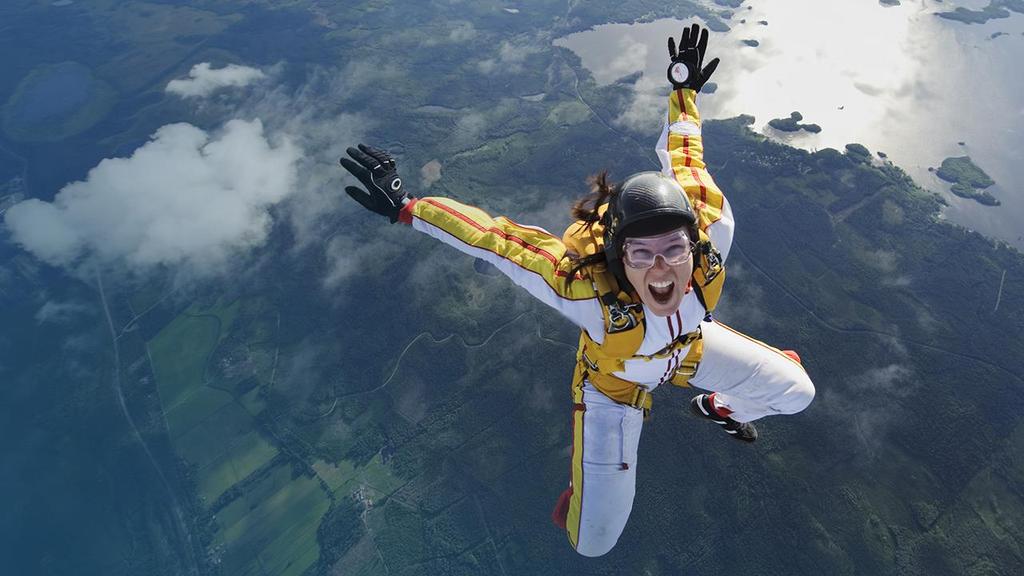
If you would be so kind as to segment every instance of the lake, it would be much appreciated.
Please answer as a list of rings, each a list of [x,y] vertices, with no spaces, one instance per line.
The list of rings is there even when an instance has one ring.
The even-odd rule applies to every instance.
[[[938,17],[935,12],[952,10],[953,4],[931,1],[903,2],[900,6],[884,7],[875,0],[859,0],[839,3],[808,0],[760,0],[735,10],[728,33],[711,33],[708,59],[718,56],[723,60],[713,78],[719,89],[700,98],[704,118],[724,118],[746,113],[756,117],[754,128],[774,138],[808,150],[830,147],[842,150],[847,143],[860,142],[874,152],[882,151],[924,187],[940,192],[950,204],[943,215],[957,223],[1024,249],[1024,193],[1024,133],[1024,75],[1019,72],[1019,60],[1024,54],[1024,15],[1013,13],[1007,18],[972,26]],[[651,130],[652,146],[661,123],[666,91],[667,37],[678,37],[686,21],[667,19],[646,23],[604,25],[557,40],[555,44],[574,51],[599,84],[607,84],[632,73],[644,71],[635,88],[635,103],[618,121],[635,129]],[[928,171],[947,157],[968,155],[997,182],[989,190],[1003,205],[991,208],[950,194],[948,185]],[[819,134],[778,132],[766,125],[772,118],[788,117],[791,111],[801,111],[804,123],[816,123],[824,129]],[[956,6],[982,8],[987,2],[957,2]],[[757,40],[757,47],[745,45],[744,40]]]

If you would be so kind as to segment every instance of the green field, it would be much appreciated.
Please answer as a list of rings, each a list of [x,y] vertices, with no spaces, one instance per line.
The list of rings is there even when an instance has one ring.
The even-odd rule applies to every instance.
[[[214,542],[214,549],[222,553],[224,573],[233,575],[264,574],[299,575],[317,560],[319,553],[316,537],[320,519],[328,509],[329,500],[316,480],[305,476],[293,478],[290,466],[278,466],[247,493],[224,508],[215,518],[219,529]]]
[[[201,497],[209,504],[236,483],[253,473],[272,459],[279,452],[255,430],[253,415],[247,411],[244,404],[227,392],[212,388],[206,382],[207,362],[220,341],[225,337],[237,318],[240,303],[236,302],[229,305],[200,310],[193,307],[176,318],[148,343],[169,433],[178,453],[196,468]]]
[[[361,487],[369,489],[378,496],[386,495],[391,493],[402,485],[403,481],[395,476],[389,467],[382,463],[381,456],[377,454],[365,466],[355,466],[345,459],[336,465],[320,460],[314,463],[313,467],[317,474],[337,496],[349,495]]]
[[[207,508],[217,503],[218,509],[211,510],[216,530],[211,548],[227,574],[301,574],[319,559],[317,536],[320,520],[330,505],[330,498],[315,475],[297,474],[289,463],[267,466],[280,453],[275,438],[265,436],[258,422],[266,404],[259,387],[240,394],[236,391],[237,379],[225,379],[222,373],[211,370],[210,363],[232,358],[231,353],[217,353],[221,346],[231,349],[260,344],[244,341],[244,335],[264,342],[268,337],[261,303],[234,301],[205,307],[194,305],[174,319],[148,343],[171,439],[178,454],[194,467],[199,496]],[[322,464],[316,467],[331,488],[352,491],[363,481],[379,492],[393,490],[398,484],[377,458],[361,468]],[[259,380],[267,383],[272,365],[264,359],[252,365]]]

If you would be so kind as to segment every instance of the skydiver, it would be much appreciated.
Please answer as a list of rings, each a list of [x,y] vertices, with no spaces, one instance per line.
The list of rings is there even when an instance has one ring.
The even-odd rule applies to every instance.
[[[776,349],[731,329],[711,317],[725,277],[724,264],[732,242],[734,222],[730,205],[707,171],[703,159],[700,116],[694,100],[719,63],[718,57],[703,65],[709,33],[696,24],[684,29],[678,48],[673,37],[668,40],[670,62],[667,73],[672,88],[667,119],[656,149],[663,171],[635,173],[619,183],[610,182],[605,171],[590,179],[591,194],[577,201],[572,212],[577,221],[559,238],[537,227],[525,226],[444,197],[414,198],[405,190],[390,153],[361,144],[340,161],[365,187],[346,186],[346,192],[366,208],[436,238],[493,266],[582,329],[571,388],[573,424],[570,484],[559,498],[551,518],[566,532],[573,549],[585,556],[602,556],[614,547],[630,514],[635,491],[638,444],[644,419],[651,407],[651,390],[664,383],[707,390],[691,399],[691,411],[740,441],[753,442],[758,436],[752,421],[768,415],[798,413],[811,403],[815,391],[795,352]]]

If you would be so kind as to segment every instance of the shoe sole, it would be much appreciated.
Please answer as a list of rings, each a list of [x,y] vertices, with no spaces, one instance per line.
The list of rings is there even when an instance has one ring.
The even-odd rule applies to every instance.
[[[756,434],[753,438],[738,436],[739,431],[726,428],[728,422],[717,419],[704,409],[703,402],[699,399],[707,396],[703,394],[696,396],[691,403],[691,409],[696,415],[719,425],[727,433],[745,442],[751,443],[757,440]]]

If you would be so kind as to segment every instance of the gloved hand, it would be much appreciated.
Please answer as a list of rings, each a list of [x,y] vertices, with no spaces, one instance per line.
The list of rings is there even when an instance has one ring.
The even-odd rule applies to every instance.
[[[366,190],[353,186],[346,186],[345,191],[365,208],[389,218],[392,223],[397,222],[400,210],[412,198],[402,189],[402,180],[398,175],[395,160],[388,152],[369,146],[359,144],[358,149],[349,147],[345,152],[357,162],[344,158],[340,158],[340,164],[351,173],[365,186]]]
[[[703,59],[706,52],[708,37],[707,29],[702,30],[698,24],[694,23],[691,27],[683,29],[678,52],[673,37],[668,38],[668,47],[671,60],[667,74],[669,80],[675,89],[692,89],[699,92],[718,66],[719,59],[715,58],[702,68]]]

